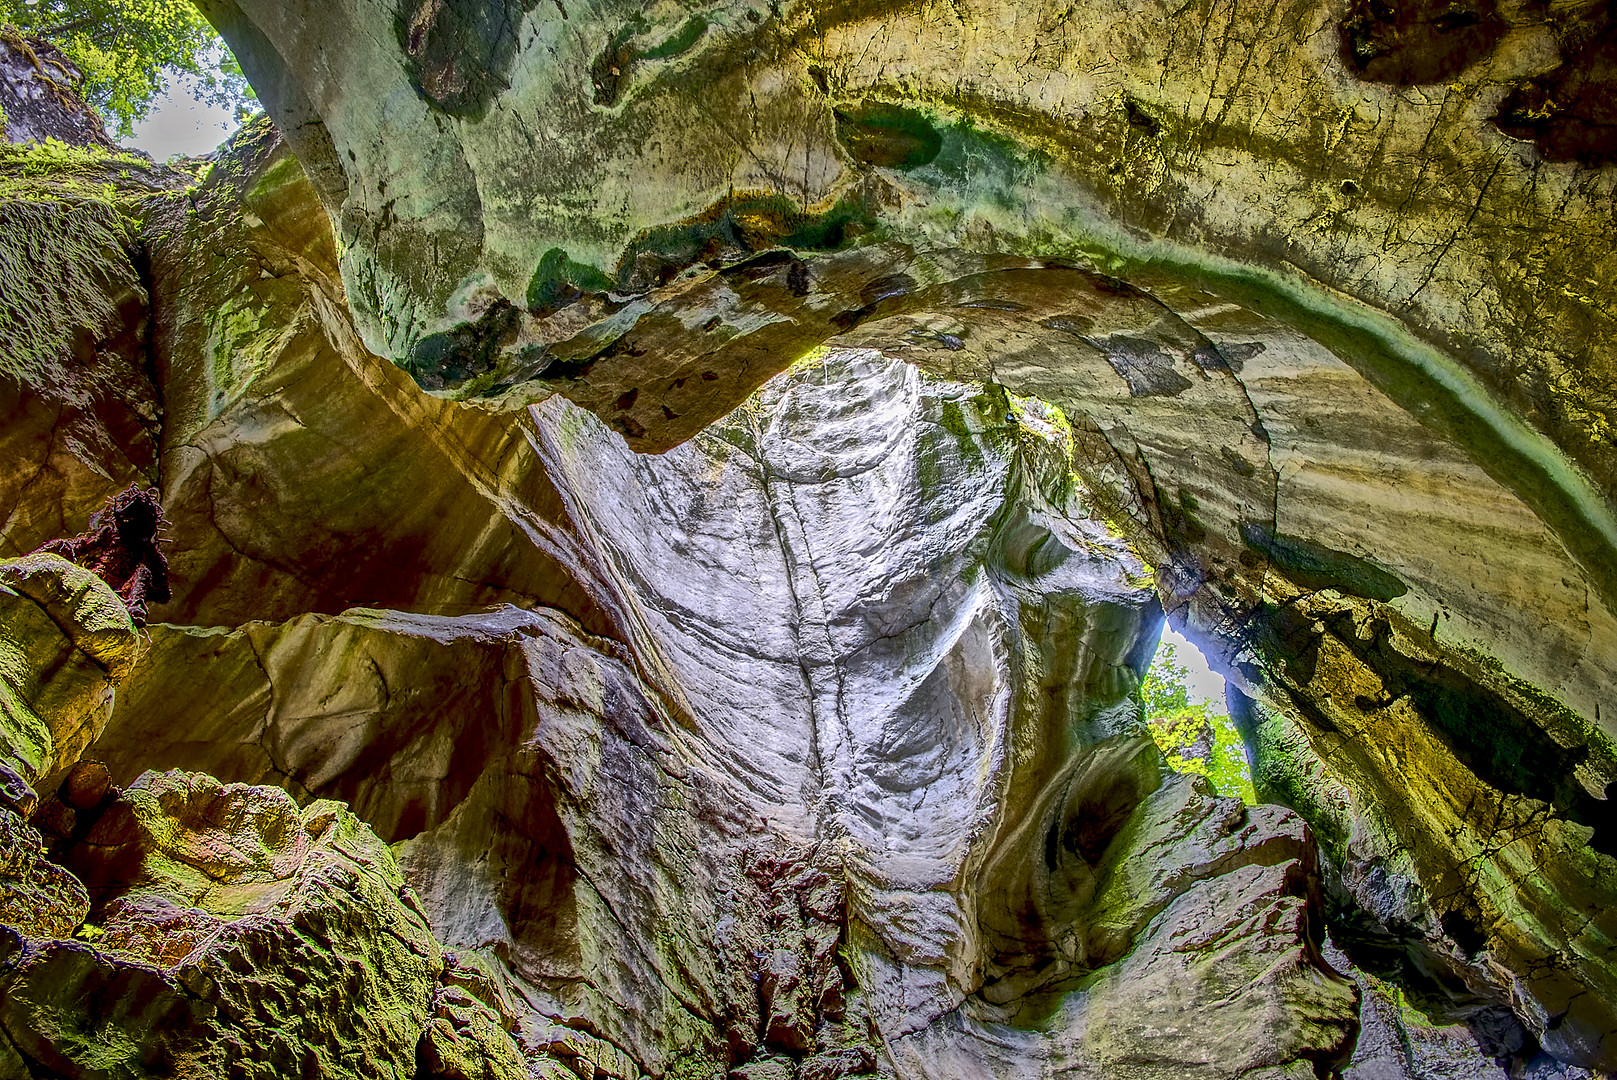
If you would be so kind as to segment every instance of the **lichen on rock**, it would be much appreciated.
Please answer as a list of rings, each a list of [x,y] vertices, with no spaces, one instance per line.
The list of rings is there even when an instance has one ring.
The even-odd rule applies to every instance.
[[[127,673],[138,655],[140,642],[126,606],[98,576],[55,555],[47,554],[0,561],[0,723],[0,764],[26,787],[61,774],[102,731],[108,718],[112,684]]]

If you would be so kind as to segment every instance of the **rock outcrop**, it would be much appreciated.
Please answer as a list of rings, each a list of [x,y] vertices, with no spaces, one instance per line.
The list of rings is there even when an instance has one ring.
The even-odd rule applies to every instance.
[[[1241,691],[1296,725],[1295,749],[1337,778],[1350,809],[1329,816],[1294,783],[1270,785],[1330,831],[1382,839],[1338,848],[1326,863],[1341,892],[1463,987],[1461,1013],[1515,1003],[1532,1038],[1581,1065],[1617,1066],[1609,931],[1582,915],[1611,909],[1607,787],[1617,776],[1612,720],[1600,710],[1617,684],[1617,521],[1612,500],[1609,187],[1602,90],[1610,81],[1609,19],[1598,5],[1535,10],[1509,5],[1203,4],[1167,9],[825,6],[671,8],[647,14],[593,7],[411,5],[394,12],[352,3],[316,25],[277,5],[241,0],[207,5],[292,137],[343,240],[342,271],[362,339],[434,392],[510,406],[558,391],[598,413],[640,450],[661,450],[689,437],[798,355],[829,339],[1051,400],[1071,419],[1087,486],[1159,570],[1161,596],[1240,674]],[[1349,768],[1334,744],[1345,724],[1369,750],[1388,708],[1400,710],[1428,750],[1412,783],[1401,765]],[[1487,804],[1509,821],[1554,820],[1556,838],[1524,857],[1555,886],[1524,899],[1515,833],[1477,811]],[[1397,914],[1369,889],[1393,851],[1409,852],[1385,887],[1414,906]],[[1313,769],[1275,759],[1271,775]]]
[[[43,143],[52,138],[63,145],[92,146],[109,152],[116,148],[105,132],[103,121],[77,95],[81,74],[61,51],[44,41],[22,37],[7,24],[0,32],[0,123],[0,139],[16,144]]]
[[[324,801],[301,810],[281,790],[221,784],[209,777],[175,772],[141,776],[85,830],[76,830],[62,856],[90,891],[88,942],[60,931],[10,944],[0,1019],[16,1053],[60,1075],[416,1076],[415,1047],[424,1029],[443,957],[385,846],[344,808]]]
[[[771,1065],[829,1077],[894,1066],[945,1077],[963,1068],[1011,1076],[1061,1058],[1093,1071],[1161,1057],[1146,1026],[1114,1029],[1081,1044],[1063,1027],[1008,1052],[993,1043],[935,1046],[963,1008],[983,1030],[1019,1031],[1038,1002],[1123,999],[1153,984],[1202,985],[1170,1008],[1202,1008],[1242,1035],[1229,1050],[1188,1049],[1178,1058],[1213,1076],[1342,1052],[1353,1026],[1355,993],[1316,956],[1320,913],[1312,846],[1296,817],[1218,799],[1187,777],[1169,781],[1130,701],[1152,603],[1145,569],[1100,523],[1075,516],[1083,493],[1067,471],[1064,435],[1032,406],[922,377],[904,363],[867,352],[841,352],[795,370],[729,422],[658,459],[637,458],[597,420],[557,401],[530,414],[531,465],[570,497],[561,519],[599,609],[628,645],[597,637],[560,611],[504,609],[450,616],[359,610],[225,630],[160,625],[97,753],[110,763],[174,761],[347,800],[401,850],[401,861],[444,943],[496,970],[525,1004],[519,1041],[531,1053],[554,1044],[557,1021],[598,1035],[649,1074],[698,1075]],[[1193,931],[1205,935],[1206,962],[1188,967],[1169,942]],[[1072,994],[1082,976],[1130,963],[1098,989]],[[202,687],[172,681],[204,663],[217,677]],[[172,725],[178,694],[204,727]]]
[[[121,600],[94,574],[52,554],[0,561],[0,797],[14,807],[31,809],[37,798],[33,789],[49,778],[60,777],[104,730],[110,712],[113,683],[130,671],[140,650],[135,628]]]
[[[0,1074],[7,1077],[204,1076],[418,1077],[418,1050],[448,1078],[526,1076],[505,1019],[472,993],[499,1002],[491,986],[444,954],[388,847],[344,806],[323,799],[301,807],[280,788],[227,785],[199,773],[145,773],[123,790],[112,786],[104,765],[77,759],[106,723],[110,685],[127,676],[139,650],[129,612],[105,582],[55,555],[0,563],[4,639],[0,838]],[[39,783],[65,774],[59,788]]]
[[[155,481],[162,400],[148,373],[148,301],[135,234],[141,201],[159,190],[180,185],[187,179],[140,156],[113,150],[95,114],[62,107],[70,72],[48,47],[0,38],[0,106],[18,109],[8,140],[0,139],[0,289],[6,297],[0,321],[0,451],[8,467],[0,471],[0,556],[21,555],[49,540],[75,533],[108,496],[136,480]],[[36,107],[30,112],[4,100],[7,92],[26,96]]]
[[[1453,390],[1467,372],[1611,487],[1610,323],[1598,291],[1611,277],[1610,174],[1508,136],[1490,119],[1500,107],[1526,125],[1584,124],[1598,142],[1610,30],[1601,5],[1472,5],[1287,3],[995,6],[675,5],[649,12],[625,5],[342,3],[321,21],[264,0],[212,0],[202,6],[233,46],[313,176],[344,243],[344,274],[366,344],[435,384],[479,395],[529,380],[606,405],[633,387],[644,446],[667,446],[726,410],[717,395],[674,382],[692,353],[707,354],[734,402],[829,331],[805,309],[856,310],[858,290],[829,284],[850,256],[839,248],[872,229],[924,247],[1087,258],[1119,268],[1158,265],[1329,315],[1343,293],[1366,303],[1362,321],[1395,353],[1408,351],[1388,313],[1447,355],[1407,358]],[[779,245],[806,261],[795,290],[783,274],[764,291],[710,271]],[[726,338],[705,343],[669,323],[699,306],[721,316]],[[761,323],[782,321],[769,359],[743,345]],[[891,260],[866,278],[903,269]]]
[[[1295,815],[1214,797],[1202,781],[1167,775],[1131,699],[1158,615],[1149,571],[1088,503],[1059,413],[991,387],[941,381],[876,350],[834,349],[798,366],[722,424],[659,458],[638,457],[599,420],[557,399],[512,419],[417,395],[392,367],[357,348],[315,259],[295,263],[271,222],[298,210],[300,181],[272,179],[288,158],[261,141],[217,168],[200,198],[249,199],[253,219],[185,214],[186,228],[223,230],[216,247],[289,269],[256,324],[279,329],[255,366],[164,366],[170,477],[176,598],[154,610],[149,643],[94,751],[119,783],[139,770],[183,767],[347,802],[391,842],[437,937],[500,993],[472,1000],[438,991],[422,1059],[445,1075],[468,1071],[462,1044],[510,1023],[524,1061],[581,1062],[610,1075],[854,1075],[896,1068],[948,1076],[961,1065],[1010,1076],[1060,1060],[1084,1070],[1166,1069],[1222,1076],[1344,1055],[1355,1027],[1356,992],[1319,957],[1322,907],[1313,844]],[[401,539],[411,519],[489,534],[487,563],[441,561],[442,575],[317,576],[302,544],[329,544],[343,513]],[[1164,1052],[1129,995],[1173,983],[1178,1005],[1241,1037]],[[346,487],[340,514],[294,497],[316,446],[350,446],[336,466],[373,482]],[[240,286],[229,264],[157,323],[196,332],[183,306]],[[153,903],[119,900],[105,934],[138,939]],[[345,588],[375,589],[388,607],[321,613]],[[188,894],[175,903],[206,929],[219,915]],[[244,621],[224,603],[288,612],[281,620]],[[1061,1006],[1069,1019],[1041,1036],[1034,1016]],[[100,854],[103,816],[73,850]],[[385,523],[407,477],[416,497]],[[276,800],[226,788],[268,815]],[[360,416],[375,418],[368,443],[351,439]],[[972,1042],[946,1036],[963,1023],[987,1036]],[[256,574],[257,592],[216,584]],[[484,559],[470,543],[447,553]]]

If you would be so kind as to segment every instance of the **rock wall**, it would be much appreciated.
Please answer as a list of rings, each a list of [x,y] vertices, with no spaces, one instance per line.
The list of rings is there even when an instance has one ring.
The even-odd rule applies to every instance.
[[[332,20],[245,0],[210,5],[310,167],[344,244],[341,264],[362,338],[433,392],[511,407],[557,391],[598,413],[640,450],[663,450],[692,435],[805,350],[827,339],[908,357],[938,373],[987,379],[1058,404],[1074,425],[1079,472],[1160,573],[1163,603],[1202,635],[1287,736],[1252,738],[1268,787],[1342,840],[1327,853],[1336,888],[1445,983],[1460,1016],[1516,1006],[1527,1026],[1507,1042],[1548,1041],[1571,1061],[1613,1066],[1609,928],[1585,914],[1610,909],[1604,830],[1617,760],[1612,754],[1617,545],[1611,478],[1610,157],[1603,139],[1612,23],[1601,6],[1257,4],[1020,6],[681,6],[657,9],[345,4]],[[1335,763],[1342,729],[1372,746],[1392,709],[1421,746],[1420,765]],[[1526,900],[1515,853],[1564,884]],[[1524,840],[1517,826],[1549,817],[1566,839]]]
[[[158,1003],[207,974],[224,1014],[112,1012],[127,1071],[280,1069],[299,1054],[333,1076],[360,1060],[421,1075],[795,1076],[1364,1077],[1390,1060],[1420,1076],[1415,1046],[1458,1069],[1611,1068],[1617,1052],[1606,787],[1617,775],[1601,704],[1617,677],[1601,498],[1589,496],[1601,457],[1537,412],[1526,426],[1454,372],[1492,378],[1480,353],[1453,365],[1388,322],[1267,276],[1263,238],[1240,233],[1245,277],[1207,255],[1143,258],[1083,202],[1077,132],[1112,140],[1100,111],[1058,136],[1023,130],[1059,93],[1007,112],[928,95],[917,41],[970,40],[973,71],[1019,38],[981,13],[890,12],[878,55],[904,76],[854,102],[860,63],[832,47],[875,16],[854,11],[641,17],[591,61],[589,99],[557,122],[556,146],[591,143],[603,176],[638,176],[610,229],[595,204],[544,217],[500,200],[584,175],[580,158],[534,165],[501,194],[510,106],[579,72],[533,61],[548,8],[485,23],[474,6],[424,6],[350,54],[331,51],[381,10],[345,6],[318,24],[213,6],[304,158],[301,169],[267,123],[251,126],[186,188],[152,179],[133,204],[152,334],[138,360],[163,402],[157,452],[176,580],[109,712],[28,706],[70,736],[19,775],[7,879],[54,915],[16,926],[2,977],[11,1068],[87,1074],[78,1034],[111,984]],[[1229,664],[1262,795],[1295,808],[1245,807],[1163,767],[1132,699],[1165,605]],[[723,112],[652,108],[748,86],[758,102],[741,186],[711,204],[689,194],[730,167],[708,152],[634,169],[660,138],[705,139]],[[80,441],[57,453],[94,481],[24,485],[0,542],[24,551],[130,466],[113,443]],[[63,634],[8,619],[20,694],[80,692],[41,659]],[[331,1009],[288,1029],[285,992],[359,950]],[[1155,97],[1118,97],[1122,141],[1178,139]],[[1408,992],[1433,1019],[1388,1058],[1385,995]],[[1348,24],[1343,54],[1286,53],[1323,69],[1381,49],[1371,14]],[[755,143],[791,136],[805,171],[775,169]],[[1225,208],[1209,198],[1184,227],[1213,247]],[[1159,176],[1182,199],[1212,143]],[[1391,984],[1321,952],[1327,918],[1334,937]],[[52,379],[17,379],[19,413],[50,399]],[[96,772],[52,790],[92,734]],[[374,220],[359,182],[401,193]],[[1081,203],[1086,241],[1047,225]],[[7,424],[5,444],[40,453],[35,428]],[[1417,291],[1451,304],[1435,268]],[[219,842],[259,856],[215,866]],[[1371,1034],[1354,1057],[1362,991]],[[1572,363],[1553,342],[1532,363]]]
[[[199,798],[278,835],[300,835],[282,796],[149,770],[181,767],[348,803],[388,842],[436,940],[395,1008],[399,1028],[297,1030],[286,1038],[338,1054],[354,1040],[393,1039],[384,1063],[440,1027],[424,1018],[438,941],[498,990],[479,999],[504,1011],[525,1061],[584,1062],[611,1075],[955,1075],[962,1068],[1008,1076],[1046,1067],[1232,1075],[1343,1055],[1355,1027],[1356,991],[1321,959],[1322,901],[1313,844],[1295,814],[1216,798],[1202,780],[1167,774],[1131,699],[1159,617],[1150,571],[1091,507],[1057,414],[992,387],[938,380],[876,350],[834,349],[795,367],[722,424],[662,457],[639,457],[596,418],[557,399],[512,418],[418,396],[391,367],[355,347],[317,249],[283,226],[314,200],[270,141],[247,135],[207,182],[183,226],[287,279],[240,303],[258,317],[229,350],[237,365],[199,364],[217,338],[164,352],[166,477],[177,590],[155,624],[94,751],[139,822],[148,789],[171,814]],[[152,898],[153,869],[131,875],[114,810],[85,827],[54,798],[38,814],[91,894],[103,953],[140,953],[155,921],[209,942],[222,913],[208,893]],[[412,518],[492,534],[487,546],[461,544],[435,577],[376,575],[382,606],[322,613],[363,575],[308,574],[310,544],[349,544],[344,519],[399,538]],[[235,327],[241,269],[167,292],[164,248],[153,245],[160,342],[198,333],[187,304]],[[1134,1003],[1147,987],[1170,984],[1228,1038],[1166,1050]],[[242,1024],[264,1023],[277,972],[262,972],[242,992]],[[134,1043],[222,1039],[164,1019],[130,1036]],[[64,1007],[21,967],[12,994],[21,1011]],[[414,483],[405,518],[390,526],[387,458]],[[324,461],[372,482],[313,492],[308,465]],[[277,869],[261,887],[318,907],[319,888]],[[214,954],[187,937],[162,958],[178,979]],[[60,1040],[44,1039],[13,1039],[30,1061],[61,1061]],[[481,439],[506,448],[493,469],[466,447]],[[1031,1018],[1054,1008],[1066,1018],[1041,1036]],[[449,1035],[420,1052],[455,1056]],[[249,214],[208,214],[242,199]],[[298,819],[326,821],[317,800]],[[234,614],[253,602],[269,621]]]

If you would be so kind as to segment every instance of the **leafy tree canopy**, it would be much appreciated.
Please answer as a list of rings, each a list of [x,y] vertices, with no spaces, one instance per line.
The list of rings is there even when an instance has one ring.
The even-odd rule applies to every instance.
[[[1159,644],[1155,658],[1141,684],[1139,694],[1147,725],[1170,767],[1179,772],[1200,774],[1208,778],[1220,794],[1240,798],[1250,806],[1257,801],[1243,744],[1231,718],[1206,702],[1190,702],[1187,667],[1177,659],[1175,644],[1166,641]]]
[[[1188,670],[1177,658],[1175,645],[1170,641],[1159,642],[1157,651],[1143,681],[1140,694],[1149,715],[1165,714],[1187,708],[1189,704],[1187,683]]]
[[[25,35],[43,39],[58,47],[84,74],[83,95],[98,108],[120,136],[128,136],[135,122],[145,117],[155,101],[176,77],[187,83],[200,100],[245,113],[254,96],[233,56],[189,0],[0,0],[0,24],[9,24]]]

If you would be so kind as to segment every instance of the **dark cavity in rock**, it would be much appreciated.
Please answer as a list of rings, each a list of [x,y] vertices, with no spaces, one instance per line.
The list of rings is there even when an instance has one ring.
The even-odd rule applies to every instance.
[[[1176,396],[1193,386],[1191,381],[1174,369],[1172,356],[1155,342],[1126,335],[1113,335],[1103,338],[1084,338],[1103,353],[1108,362],[1127,383],[1131,396]]]
[[[1559,28],[1566,62],[1552,72],[1519,82],[1502,101],[1493,121],[1508,135],[1534,142],[1548,161],[1573,161],[1593,168],[1617,163],[1617,16],[1611,6],[1603,4],[1588,21]]]
[[[94,572],[123,599],[136,626],[146,625],[147,602],[166,603],[171,599],[167,560],[158,547],[160,532],[166,522],[156,489],[147,489],[135,483],[113,497],[90,520],[86,533],[70,538],[46,541],[36,552],[56,554]]]
[[[404,366],[423,389],[437,390],[460,385],[473,377],[493,370],[503,349],[514,343],[523,321],[520,310],[503,298],[490,307],[477,321],[426,337],[416,344]]]
[[[1342,57],[1349,67],[1367,80],[1405,85],[1435,83],[1448,80],[1493,51],[1507,29],[1493,0],[1357,0],[1340,24]]]
[[[838,138],[853,159],[865,165],[907,170],[923,166],[938,158],[944,140],[935,126],[916,110],[886,103],[867,103],[835,111]]]
[[[493,99],[510,86],[507,79],[518,49],[518,33],[523,16],[537,6],[537,0],[401,0],[395,18],[395,28],[412,83],[424,98],[448,114],[481,120]]]
[[[809,213],[785,196],[726,197],[692,218],[645,231],[627,247],[616,270],[618,286],[624,292],[642,292],[668,283],[689,267],[700,263],[732,273],[738,263],[749,271],[774,268],[785,263],[800,263],[789,251],[830,251],[842,248],[875,225],[875,217],[865,200],[857,194],[843,198],[822,214]],[[788,283],[795,296],[807,295],[809,281],[806,267],[798,271],[795,265],[788,272]]]

